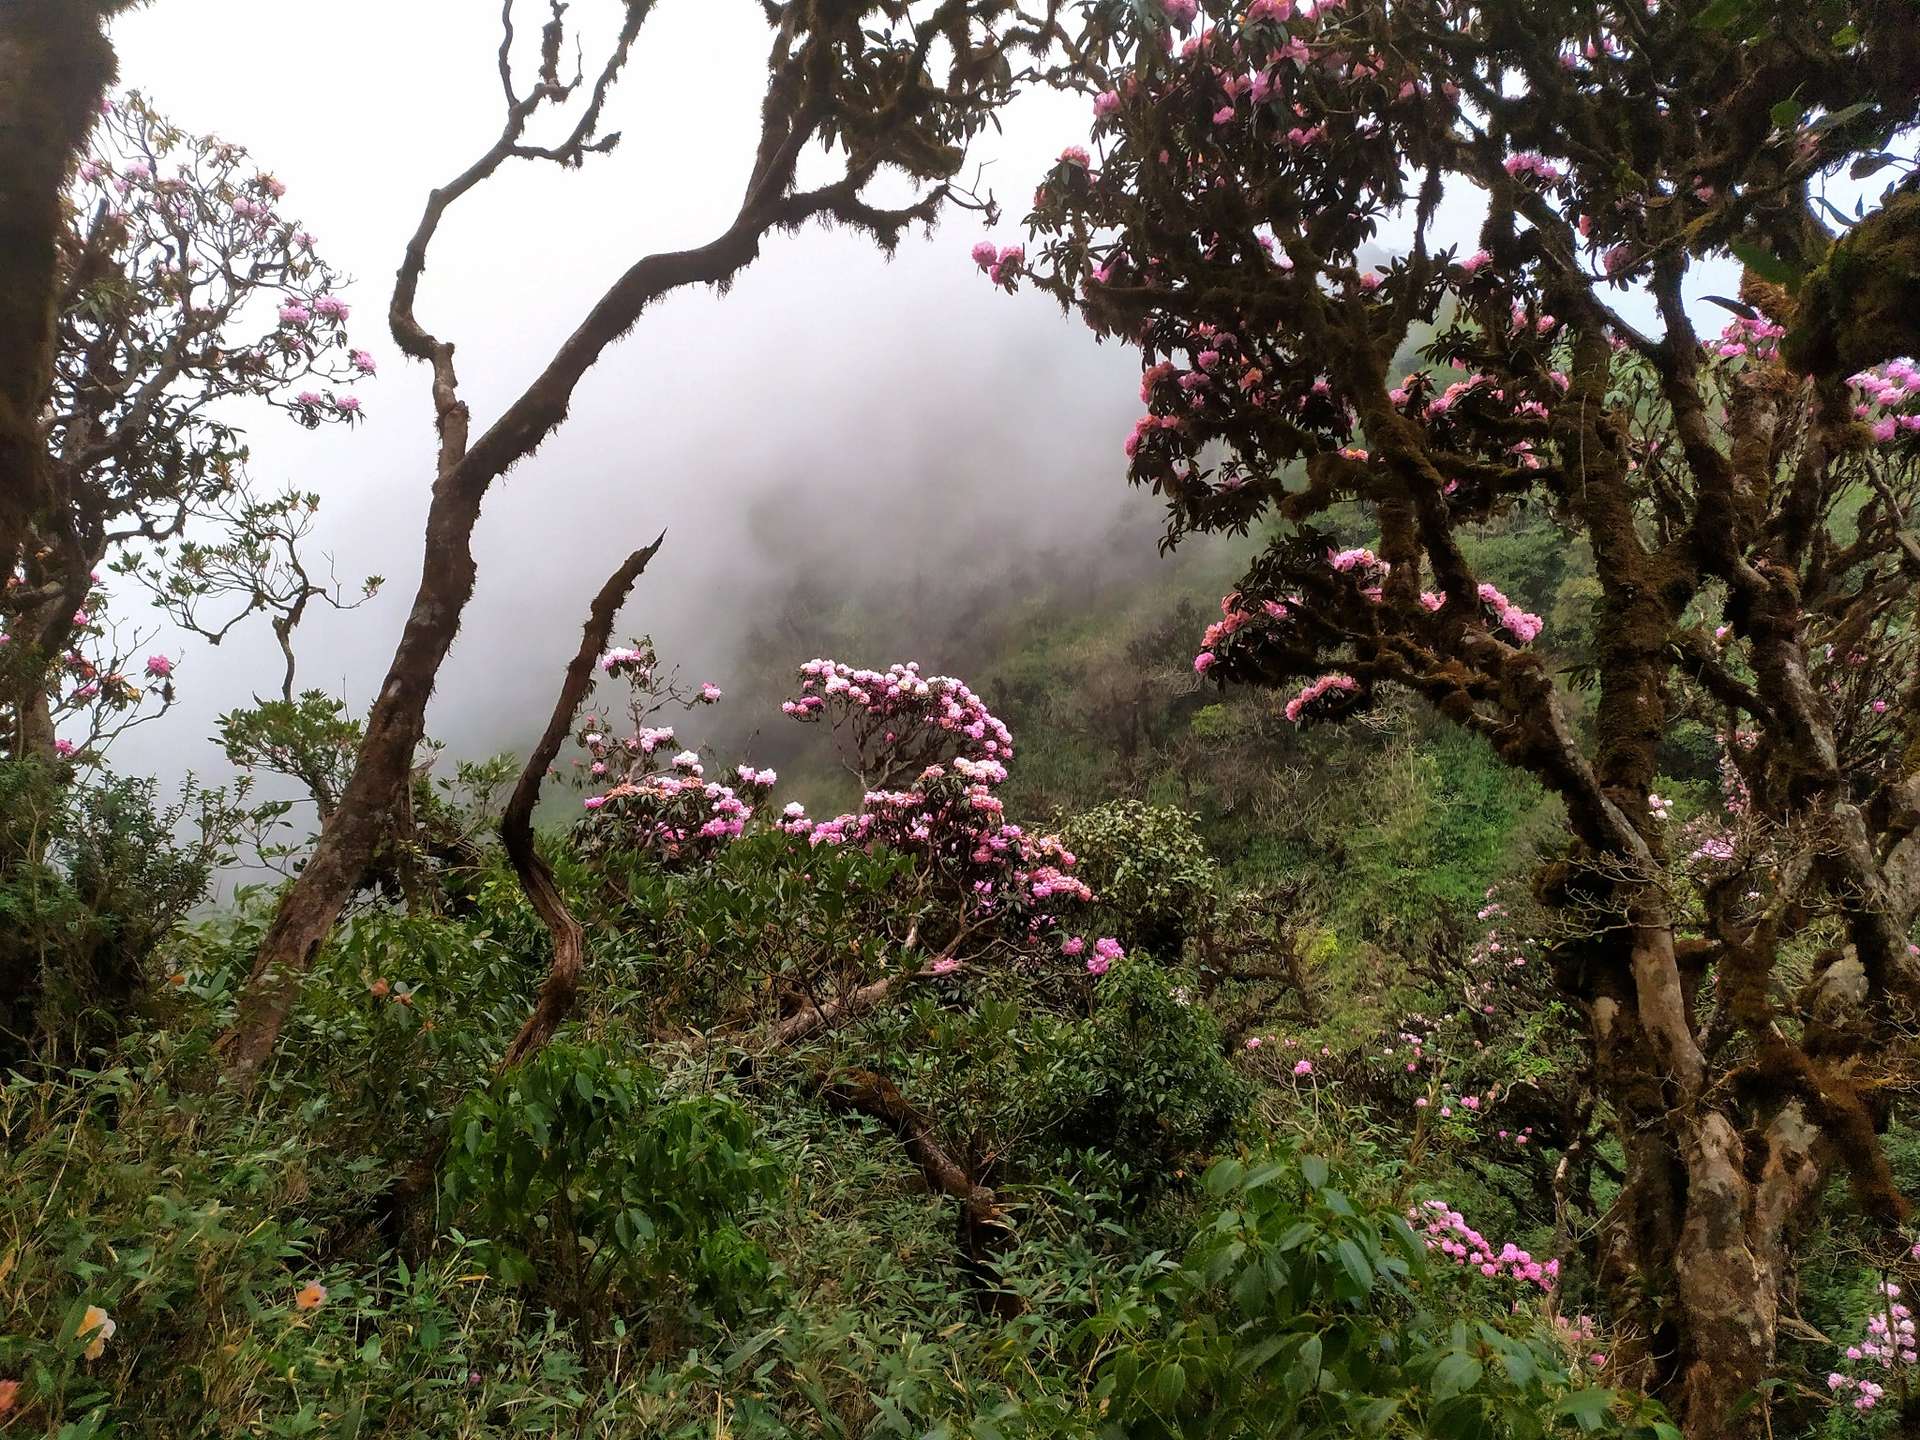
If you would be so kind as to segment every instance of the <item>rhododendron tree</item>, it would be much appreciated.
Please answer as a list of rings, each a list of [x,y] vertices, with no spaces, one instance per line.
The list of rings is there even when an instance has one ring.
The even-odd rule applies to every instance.
[[[348,344],[348,307],[312,236],[279,209],[285,187],[232,143],[182,132],[133,95],[105,104],[66,201],[53,370],[36,422],[42,487],[0,554],[0,747],[15,758],[59,755],[55,726],[67,720],[85,754],[126,724],[148,679],[166,696],[173,667],[135,678],[114,646],[102,570],[133,576],[167,600],[185,600],[217,589],[246,591],[241,617],[264,609],[292,618],[325,586],[272,584],[300,568],[296,544],[311,501],[260,502],[247,486],[245,441],[233,422],[232,401],[249,400],[278,408],[303,427],[353,422],[362,411],[348,387],[373,370],[373,358]],[[247,585],[220,568],[242,557],[256,573]],[[226,533],[209,544],[199,533],[210,525]]]
[[[760,128],[736,214],[714,238],[690,248],[640,256],[615,280],[522,392],[476,436],[456,371],[453,342],[427,327],[416,310],[419,283],[442,220],[452,206],[519,159],[578,166],[619,139],[602,131],[605,101],[653,9],[650,0],[622,0],[618,27],[598,68],[567,67],[566,7],[550,9],[531,45],[516,45],[515,6],[503,5],[498,64],[504,113],[499,135],[456,178],[430,194],[400,268],[388,319],[399,350],[431,368],[438,448],[419,587],[389,670],[372,707],[352,776],[305,869],[281,900],[224,1047],[232,1075],[246,1081],[269,1056],[307,968],[355,886],[404,787],[437,673],[455,638],[476,576],[469,542],[488,489],[564,422],[577,385],[600,357],[655,301],[689,286],[730,284],[771,235],[815,222],[847,226],[890,250],[911,225],[931,221],[949,201],[967,197],[956,184],[970,144],[1019,82],[1013,62],[1042,47],[1057,0],[1048,0],[1038,22],[1021,18],[1012,0],[931,0],[823,5],[801,0],[764,7],[772,34]],[[800,171],[825,151],[825,177]],[[543,142],[532,132],[540,122],[558,133]],[[874,191],[881,172],[889,172],[886,199]]]
[[[1039,185],[1025,245],[975,249],[991,284],[1035,287],[1142,352],[1144,414],[1124,441],[1129,477],[1165,497],[1170,545],[1193,533],[1274,529],[1195,656],[1207,681],[1272,687],[1296,724],[1329,724],[1410,690],[1553,789],[1565,805],[1568,850],[1541,878],[1558,991],[1586,1017],[1593,1078],[1626,1164],[1597,1255],[1621,1375],[1670,1399],[1693,1435],[1744,1433],[1765,1411],[1736,1403],[1768,1375],[1797,1227],[1839,1176],[1889,1226],[1906,1213],[1879,1145],[1910,1053],[1898,1017],[1920,998],[1920,965],[1908,945],[1920,892],[1920,677],[1913,664],[1919,505],[1920,196],[1909,155],[1920,114],[1920,33],[1885,6],[1830,0],[1790,8],[1746,0],[1353,0],[1089,4],[1059,37],[1090,108],[1091,144],[1072,146]],[[1542,652],[1552,637],[1470,558],[1474,533],[1523,508],[1544,511],[1593,554],[1600,598],[1597,655],[1591,675],[1560,675]],[[1692,872],[1677,866],[1656,778],[1663,735],[1684,716],[1719,730],[1740,783],[1714,833],[1687,838]],[[1324,528],[1336,507],[1359,508],[1378,531],[1367,549],[1340,546]],[[1466,201],[1484,208],[1475,237],[1453,244],[1441,216]],[[1849,174],[1865,193],[1851,216],[1828,199]],[[1697,296],[1739,264],[1739,298]]]
[[[615,734],[602,710],[589,714],[579,729],[580,772],[590,788],[575,838],[583,855],[636,850],[680,866],[708,861],[759,822],[810,848],[881,847],[911,859],[916,880],[911,902],[913,945],[938,953],[936,973],[950,973],[959,958],[981,960],[998,946],[1029,955],[1048,947],[1090,975],[1102,975],[1126,952],[1113,937],[1072,934],[1079,909],[1094,898],[1089,887],[1072,872],[1077,859],[1057,838],[1006,820],[997,789],[1006,781],[1014,747],[1012,734],[962,680],[922,673],[916,662],[896,663],[883,672],[822,658],[800,667],[799,693],[780,708],[800,723],[823,726],[865,789],[858,810],[815,820],[797,800],[774,811],[769,801],[778,775],[744,762],[711,779],[700,754],[682,746],[675,727],[650,724],[667,707],[699,705],[714,686],[686,693],[660,672],[650,643],[608,651],[600,668],[630,685],[627,734]]]

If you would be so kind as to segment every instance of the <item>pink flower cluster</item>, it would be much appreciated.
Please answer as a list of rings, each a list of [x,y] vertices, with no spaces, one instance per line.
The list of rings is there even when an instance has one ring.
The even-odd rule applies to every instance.
[[[991,283],[997,286],[1010,285],[1023,269],[1025,262],[1024,246],[1016,245],[998,249],[989,241],[983,240],[972,246],[971,256],[977,266],[984,272]]]
[[[1222,597],[1222,619],[1209,625],[1202,635],[1202,649],[1194,656],[1193,669],[1203,677],[1220,662],[1222,647],[1236,634],[1263,617],[1275,623],[1287,622],[1297,598],[1263,601],[1257,613],[1246,608],[1237,592]],[[1492,619],[1516,644],[1525,645],[1536,639],[1545,626],[1541,617],[1518,607],[1492,583],[1482,583],[1477,590]],[[1357,547],[1328,553],[1328,564],[1334,572],[1352,575],[1366,583],[1360,593],[1376,605],[1383,599],[1382,585],[1391,567],[1369,548]],[[1301,691],[1287,707],[1288,718],[1297,723],[1302,712],[1334,690],[1351,692],[1359,687],[1349,676],[1323,676]],[[1428,612],[1437,612],[1446,606],[1445,597],[1430,591],[1421,593],[1418,600]]]
[[[600,659],[600,668],[608,675],[634,678],[643,683],[649,680],[654,659],[650,652],[640,649],[628,647],[617,647],[606,652]]]
[[[1384,574],[1388,567],[1369,549],[1361,547],[1329,553],[1329,564],[1336,572],[1349,573],[1356,571],[1369,575]]]
[[[1724,328],[1720,336],[1706,342],[1703,347],[1710,356],[1725,360],[1736,359],[1750,355],[1757,359],[1768,359],[1776,354],[1779,339],[1785,335],[1785,327],[1756,314],[1753,318],[1737,317]]]
[[[1085,967],[1089,974],[1097,977],[1106,973],[1113,962],[1124,957],[1125,951],[1118,941],[1110,937],[1101,937],[1095,941],[1093,954],[1086,958]],[[1084,941],[1079,937],[1072,937],[1062,945],[1063,954],[1078,955],[1084,948]]]
[[[1089,887],[1072,873],[1076,858],[1055,839],[1007,822],[995,788],[1005,781],[1014,741],[1006,727],[964,683],[947,676],[924,676],[914,662],[877,671],[818,658],[801,667],[800,694],[782,705],[784,714],[804,722],[826,722],[858,751],[862,773],[873,777],[857,811],[815,822],[798,802],[788,803],[769,828],[810,846],[882,845],[916,858],[926,875],[963,911],[1027,946],[1060,929],[1064,914],[1093,898]],[[775,783],[775,772],[741,765],[731,785],[707,780],[698,754],[682,750],[663,770],[661,760],[677,742],[673,728],[639,723],[664,705],[662,693],[688,707],[720,698],[711,684],[686,697],[655,677],[655,654],[646,647],[609,650],[601,668],[635,687],[635,732],[623,742],[610,739],[599,717],[588,717],[579,736],[592,779],[612,787],[586,797],[582,839],[589,849],[619,845],[643,848],[671,860],[704,859],[740,837]],[[1116,939],[1101,936],[1084,963],[1089,974],[1101,975],[1125,954]],[[1085,952],[1087,941],[1075,935],[1059,947],[1070,958]]]
[[[1859,394],[1854,407],[1856,416],[1867,424],[1874,440],[1881,444],[1890,443],[1903,434],[1920,434],[1920,369],[1905,360],[1894,360],[1877,369],[1867,370],[1850,377],[1849,382]]]
[[[1357,681],[1347,675],[1335,672],[1323,675],[1303,687],[1284,707],[1285,718],[1297,725],[1304,723],[1304,718],[1313,718],[1312,712],[1317,708],[1328,708],[1322,704],[1330,694],[1335,696],[1357,694],[1360,688]]]
[[[1554,164],[1536,152],[1520,152],[1506,158],[1502,165],[1508,175],[1516,178],[1527,177],[1543,185],[1553,184],[1562,178],[1562,171]]]
[[[1445,1255],[1458,1266],[1478,1271],[1484,1278],[1506,1278],[1551,1292],[1560,1272],[1557,1258],[1541,1262],[1509,1242],[1498,1248],[1467,1223],[1461,1213],[1438,1199],[1426,1202],[1407,1217],[1425,1235],[1427,1248]]]
[[[1493,613],[1498,623],[1521,645],[1528,644],[1538,636],[1544,627],[1541,617],[1525,611],[1515,605],[1492,583],[1482,583],[1478,588],[1479,598]]]
[[[851,736],[865,773],[881,775],[882,783],[868,790],[858,811],[814,822],[797,806],[789,806],[779,827],[816,845],[881,844],[917,857],[972,912],[1013,922],[1029,942],[1059,924],[1061,909],[1092,900],[1091,890],[1071,872],[1076,860],[1053,836],[1035,834],[1005,820],[995,788],[1006,780],[1013,736],[966,684],[949,676],[922,676],[916,663],[894,664],[885,673],[820,658],[801,667],[801,695],[782,704],[783,713],[805,722],[826,720]],[[1101,974],[1123,953],[1116,941],[1101,939],[1087,963],[1090,973]]]
[[[1845,1349],[1846,1361],[1867,1366],[1889,1378],[1904,1379],[1920,1361],[1920,1341],[1916,1340],[1915,1322],[1910,1308],[1900,1302],[1901,1286],[1886,1280],[1875,1289],[1878,1299],[1876,1311],[1867,1319],[1865,1336]],[[1851,1397],[1851,1405],[1860,1412],[1874,1409],[1887,1393],[1883,1384],[1869,1377],[1834,1371],[1827,1376],[1828,1389],[1838,1397]]]
[[[644,731],[617,746],[598,730],[589,730],[579,738],[592,759],[592,774],[602,778],[617,764],[622,777],[605,792],[585,796],[584,807],[595,816],[597,843],[605,844],[610,826],[628,842],[653,851],[670,860],[701,859],[741,836],[755,806],[778,780],[775,772],[741,765],[736,772],[737,786],[707,780],[699,756],[690,750],[674,754],[667,769],[658,769],[658,756],[673,733],[668,729]]]
[[[800,696],[782,703],[782,713],[805,722],[833,714],[855,721],[863,749],[874,744],[906,751],[900,737],[912,734],[920,764],[930,764],[945,749],[954,749],[971,761],[1010,759],[1014,753],[1011,734],[967,685],[953,677],[921,675],[917,662],[895,663],[885,673],[825,659],[814,659],[801,666]]]

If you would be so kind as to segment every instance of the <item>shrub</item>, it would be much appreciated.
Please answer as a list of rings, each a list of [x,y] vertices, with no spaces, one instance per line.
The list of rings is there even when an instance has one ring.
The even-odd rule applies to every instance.
[[[1398,1214],[1357,1201],[1323,1159],[1280,1151],[1252,1164],[1227,1159],[1210,1168],[1204,1186],[1225,1207],[1203,1226],[1178,1266],[1147,1265],[1139,1287],[1112,1300],[1087,1328],[1105,1350],[1091,1399],[1105,1410],[1112,1432],[1136,1437],[1418,1435],[1512,1437],[1599,1431],[1674,1437],[1679,1433],[1642,1409],[1632,1412],[1613,1391],[1578,1384],[1560,1343],[1520,1313],[1480,1316],[1458,1307],[1459,1291],[1431,1282],[1423,1243]]]
[[[743,1307],[768,1280],[767,1256],[738,1227],[747,1206],[770,1187],[774,1168],[737,1104],[711,1093],[666,1097],[656,1071],[615,1061],[595,1047],[556,1042],[467,1101],[454,1116],[446,1171],[449,1204],[474,1215],[488,1234],[494,1266],[508,1279],[525,1284],[544,1274],[559,1301],[581,1316],[601,1311],[616,1290],[647,1296],[678,1282],[695,1298],[728,1312]]]
[[[1142,948],[1162,958],[1177,961],[1188,937],[1206,925],[1220,899],[1216,868],[1189,815],[1177,809],[1120,799],[1077,814],[1064,822],[1060,839],[1078,858],[1076,873],[1092,890],[1105,911],[1111,931],[1130,947]]]
[[[1096,979],[1081,977],[1083,1013],[1072,1014],[1073,1002],[1009,977],[962,980],[940,1001],[924,996],[914,1006],[871,1021],[868,1040],[916,1107],[935,1119],[944,1146],[969,1165],[989,1165],[1000,1179],[1030,1180],[1062,1165],[1083,1168],[1091,1162],[1128,1186],[1158,1185],[1226,1139],[1247,1104],[1247,1089],[1224,1057],[1218,1024],[1204,1007],[1191,1003],[1170,973],[1144,959],[1127,958]]]
[[[1077,1037],[1078,1078],[1061,1128],[1081,1144],[1163,1171],[1224,1141],[1244,1112],[1248,1098],[1247,1087],[1224,1057],[1220,1027],[1210,1011],[1192,1001],[1186,987],[1175,983],[1169,971],[1137,959],[1119,965],[1100,980],[1093,1016]]]
[[[202,789],[189,780],[177,801],[158,807],[154,780],[110,776],[91,784],[71,785],[34,761],[0,763],[0,991],[0,1058],[17,1057],[37,1041],[60,1041],[56,1049],[72,1050],[107,1039],[124,1027],[134,1006],[157,985],[155,950],[203,896],[243,816],[226,792]]]

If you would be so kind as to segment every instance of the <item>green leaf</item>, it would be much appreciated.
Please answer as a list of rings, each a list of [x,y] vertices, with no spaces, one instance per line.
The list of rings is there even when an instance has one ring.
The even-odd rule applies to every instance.
[[[1318,1334],[1307,1336],[1300,1348],[1297,1361],[1308,1389],[1316,1388],[1322,1365],[1323,1349],[1322,1340]]]
[[[1362,1407],[1355,1418],[1356,1428],[1360,1434],[1377,1435],[1384,1434],[1400,1404],[1399,1399],[1387,1397],[1374,1400]]]
[[[1732,241],[1729,248],[1742,263],[1762,278],[1773,283],[1791,286],[1797,283],[1801,273],[1797,268],[1752,241],[1741,239]]]
[[[1342,1238],[1335,1247],[1336,1254],[1342,1265],[1363,1292],[1370,1291],[1375,1278],[1372,1266],[1358,1244],[1350,1238]]]
[[[1317,1189],[1325,1185],[1329,1177],[1329,1166],[1323,1158],[1316,1156],[1304,1156],[1300,1163],[1301,1174],[1308,1186]]]
[[[1769,113],[1773,125],[1781,129],[1796,128],[1804,112],[1799,100],[1790,97],[1773,105]]]
[[[1616,1398],[1615,1391],[1603,1388],[1587,1388],[1573,1391],[1562,1397],[1555,1407],[1556,1414],[1571,1419],[1583,1430],[1590,1431],[1597,1430],[1607,1417]]]
[[[1186,1374],[1183,1366],[1177,1362],[1168,1362],[1157,1369],[1149,1387],[1156,1404],[1165,1409],[1170,1409],[1179,1402],[1186,1389]]]
[[[1482,1376],[1483,1368],[1479,1360],[1461,1351],[1453,1351],[1444,1356],[1435,1369],[1429,1388],[1430,1397],[1437,1403],[1463,1394],[1478,1384]]]
[[[1238,1352],[1233,1363],[1237,1369],[1248,1371],[1259,1371],[1281,1351],[1294,1343],[1296,1336],[1283,1333],[1268,1336],[1254,1345]]]
[[[1713,0],[1694,21],[1696,29],[1717,30],[1728,28],[1746,12],[1751,0]]]
[[[1843,125],[1856,118],[1871,111],[1875,108],[1872,102],[1859,102],[1823,116],[1809,128],[1816,133],[1821,132]]]
[[[1848,49],[1860,43],[1860,33],[1854,25],[1850,23],[1841,27],[1831,38],[1831,43],[1835,49]]]

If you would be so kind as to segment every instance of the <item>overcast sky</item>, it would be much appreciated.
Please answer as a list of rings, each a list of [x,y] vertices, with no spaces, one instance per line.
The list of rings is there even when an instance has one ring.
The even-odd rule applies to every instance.
[[[914,566],[993,566],[999,551],[1059,540],[1111,544],[1114,518],[1131,505],[1133,543],[1151,553],[1153,508],[1124,488],[1118,447],[1136,408],[1137,363],[1039,299],[994,293],[966,260],[980,222],[956,211],[931,238],[911,237],[890,264],[860,237],[817,230],[773,239],[726,297],[688,290],[653,309],[581,384],[566,427],[491,492],[476,539],[480,584],[429,718],[430,730],[467,754],[522,739],[544,715],[591,595],[624,553],[666,527],[670,538],[628,608],[625,629],[653,629],[665,655],[726,684],[730,645],[800,566],[852,577]],[[316,548],[334,555],[343,578],[380,572],[389,582],[378,602],[346,616],[316,615],[301,636],[302,682],[341,690],[359,708],[377,687],[417,579],[434,440],[424,370],[396,354],[383,322],[393,271],[429,188],[452,177],[490,142],[500,123],[497,6],[488,0],[337,0],[323,11],[248,0],[163,0],[116,23],[123,79],[182,125],[239,142],[288,186],[282,212],[299,217],[333,265],[354,277],[352,336],[381,360],[379,378],[363,388],[366,424],[309,434],[268,413],[248,422],[257,479],[315,489],[324,497]],[[767,38],[758,5],[745,0],[664,0],[643,30],[606,121],[625,141],[578,172],[520,164],[466,198],[440,230],[419,307],[428,327],[453,341],[477,434],[522,387],[610,281],[642,253],[701,243],[726,227],[752,154]],[[224,768],[207,737],[215,714],[274,683],[265,629],[210,651],[173,635],[162,643],[184,654],[177,711],[125,738],[115,763],[129,769]],[[1041,95],[980,156],[1004,196],[1023,197],[1059,146],[1086,134],[1081,103]],[[576,0],[583,20],[615,15],[613,0]]]
[[[624,553],[666,527],[669,541],[638,589],[622,629],[654,631],[665,657],[726,686],[733,646],[794,575],[807,568],[857,586],[864,575],[959,567],[992,571],[1036,548],[1110,548],[1146,564],[1157,532],[1152,502],[1125,489],[1119,446],[1137,409],[1137,361],[1036,297],[993,292],[966,259],[980,222],[956,210],[930,238],[915,234],[889,263],[860,237],[818,230],[773,239],[726,297],[688,290],[649,311],[579,386],[567,425],[490,493],[476,540],[479,586],[429,716],[429,730],[466,755],[525,742],[543,718],[591,595]],[[381,360],[361,427],[308,433],[269,413],[248,422],[257,481],[316,489],[324,498],[315,548],[333,555],[342,577],[387,576],[379,601],[347,616],[315,615],[300,636],[301,683],[337,690],[359,709],[377,687],[417,580],[434,439],[424,370],[397,355],[383,323],[393,270],[428,189],[451,178],[488,144],[500,125],[494,0],[336,0],[322,9],[245,0],[161,0],[116,22],[123,80],[184,126],[239,142],[288,186],[282,213],[298,217],[352,284],[353,337]],[[700,243],[726,227],[752,154],[767,38],[754,0],[663,0],[644,28],[606,119],[624,143],[579,171],[520,164],[466,197],[440,229],[419,306],[427,327],[452,341],[477,434],[521,388],[611,280],[642,253]],[[273,686],[278,671],[264,627],[212,651],[174,635],[161,644],[184,657],[176,712],[128,736],[114,758],[121,769],[221,773],[225,763],[208,740],[215,714]],[[1086,140],[1085,102],[1042,93],[1016,106],[976,154],[1013,217],[1061,145]],[[1477,212],[1471,195],[1448,196],[1441,240],[1471,240]],[[574,15],[605,22],[615,0],[575,0]]]

